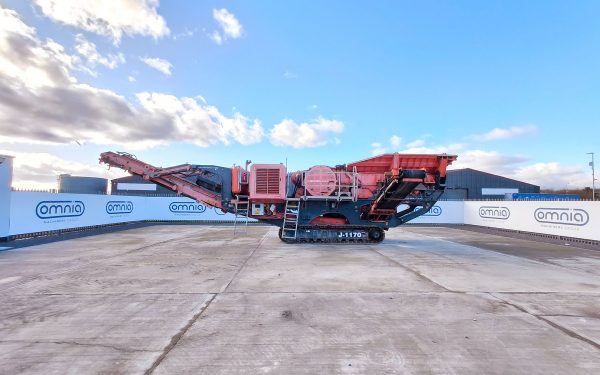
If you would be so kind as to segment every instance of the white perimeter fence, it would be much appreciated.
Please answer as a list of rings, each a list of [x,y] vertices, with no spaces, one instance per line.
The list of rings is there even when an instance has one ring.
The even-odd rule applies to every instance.
[[[71,194],[58,194],[38,192],[11,192],[10,213],[8,233],[0,233],[0,237],[13,236],[23,234],[120,223],[142,221],[233,221],[235,215],[223,213],[219,210],[198,203],[188,198],[180,197],[152,197],[109,195]]]
[[[13,191],[0,209],[0,238],[25,234],[138,221],[233,221],[233,216],[182,197],[153,197],[76,194],[58,194],[38,192],[17,192]],[[413,223],[442,224],[466,224],[576,238],[595,241],[600,241],[600,202],[580,201],[439,201],[428,213],[410,222]]]
[[[600,201],[484,201],[464,201],[464,224],[474,225],[552,235],[577,238],[596,241],[600,241]]]

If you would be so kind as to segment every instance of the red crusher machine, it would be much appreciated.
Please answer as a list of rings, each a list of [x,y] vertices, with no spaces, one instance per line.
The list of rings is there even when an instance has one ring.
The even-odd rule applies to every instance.
[[[195,165],[187,164],[166,168],[156,167],[136,159],[133,155],[125,153],[106,152],[101,154],[100,162],[122,169],[202,203],[234,214],[238,217],[252,218],[279,227],[279,237],[286,243],[307,242],[346,243],[377,243],[384,240],[385,230],[405,223],[429,211],[445,190],[446,167],[457,159],[456,155],[386,154],[335,167],[315,166],[307,170],[288,173],[283,164],[255,164],[230,168],[208,165]]]

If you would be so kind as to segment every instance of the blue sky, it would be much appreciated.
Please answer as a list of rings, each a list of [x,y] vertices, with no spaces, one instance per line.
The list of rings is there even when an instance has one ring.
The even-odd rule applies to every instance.
[[[256,162],[286,162],[292,170],[319,164],[333,165],[359,160],[380,152],[458,153],[457,167],[471,167],[555,188],[591,186],[588,151],[600,152],[600,53],[599,1],[519,1],[325,2],[211,2],[165,2],[134,0],[115,2],[44,0],[24,1],[0,0],[3,15],[0,24],[0,81],[6,94],[0,96],[0,152],[16,155],[15,186],[50,186],[58,173],[120,176],[95,164],[100,151],[126,150],[149,162],[166,166],[185,162],[229,166],[250,159]]]

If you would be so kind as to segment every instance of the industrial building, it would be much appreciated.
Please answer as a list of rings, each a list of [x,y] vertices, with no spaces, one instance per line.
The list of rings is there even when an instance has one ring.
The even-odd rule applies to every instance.
[[[154,196],[174,196],[178,195],[174,191],[145,180],[141,177],[136,175],[132,175],[111,180],[111,194],[116,195]]]
[[[450,200],[483,199],[502,199],[508,193],[540,193],[540,186],[469,168],[448,170],[447,175],[447,185],[443,199]],[[112,194],[147,196],[154,196],[158,195],[173,196],[177,194],[172,191],[146,180],[139,176],[127,176],[111,180],[111,188]]]
[[[67,174],[62,174],[58,176],[58,192],[61,193],[93,194],[107,194],[108,180],[104,178],[78,176],[74,176]]]
[[[469,168],[462,169],[448,170],[447,175],[446,189],[442,199],[447,200],[500,199],[504,199],[506,193],[540,193],[540,186],[535,185],[501,176]],[[147,196],[165,195],[170,196],[176,195],[173,191],[157,185],[138,176],[127,176],[111,180],[112,194]]]
[[[500,199],[504,199],[505,194],[514,193],[540,193],[540,186],[535,185],[497,175],[469,168],[450,170],[447,173],[446,189],[443,198],[447,200]]]

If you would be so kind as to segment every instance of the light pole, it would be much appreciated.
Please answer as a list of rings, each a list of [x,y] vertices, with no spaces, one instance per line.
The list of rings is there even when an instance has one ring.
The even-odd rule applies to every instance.
[[[595,175],[594,156],[594,152],[590,152],[586,154],[590,154],[592,158],[592,161],[588,164],[591,166],[592,170],[592,179],[593,177],[592,184],[592,200],[595,201],[595,182],[596,180]]]

